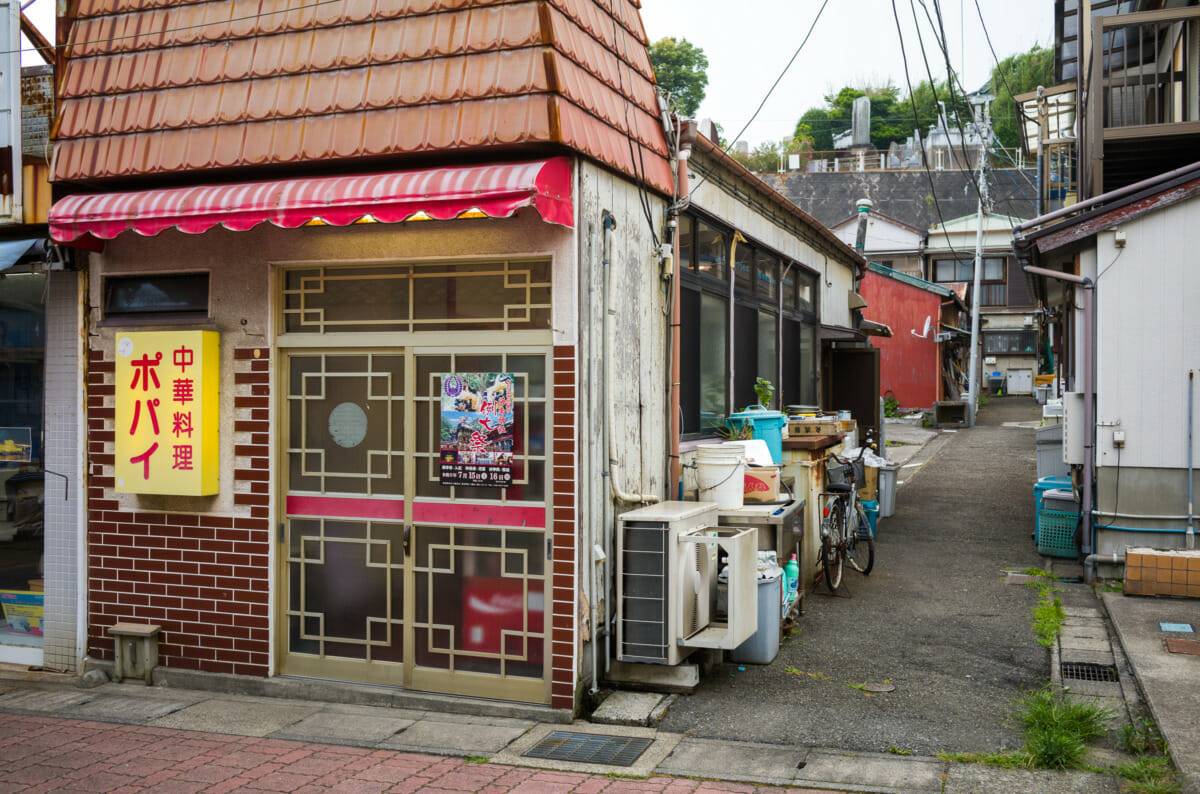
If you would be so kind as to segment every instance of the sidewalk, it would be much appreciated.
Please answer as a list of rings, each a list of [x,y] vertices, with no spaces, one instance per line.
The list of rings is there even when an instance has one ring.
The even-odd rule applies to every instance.
[[[0,791],[160,791],[221,793],[226,791],[371,792],[385,791],[594,792],[770,792],[785,786],[810,791],[993,793],[1051,791],[1058,794],[1119,792],[1114,779],[1089,773],[1057,774],[956,764],[929,757],[846,752],[812,747],[698,739],[658,730],[577,722],[569,726],[520,720],[270,698],[222,695],[126,683],[82,689],[67,675],[34,680],[0,679],[0,712],[8,714],[0,724]],[[646,748],[631,766],[544,760],[523,755],[555,732],[648,740]]]

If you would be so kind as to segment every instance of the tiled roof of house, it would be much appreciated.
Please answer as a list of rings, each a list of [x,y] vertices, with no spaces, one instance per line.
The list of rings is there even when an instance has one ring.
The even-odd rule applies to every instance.
[[[545,144],[565,146],[666,193],[673,184],[637,0],[82,0],[68,35],[56,140],[55,182],[88,182],[173,173],[497,149],[527,149]]]

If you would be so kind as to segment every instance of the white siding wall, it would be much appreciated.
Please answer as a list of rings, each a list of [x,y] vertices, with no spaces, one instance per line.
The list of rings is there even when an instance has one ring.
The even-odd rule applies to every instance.
[[[1200,200],[1192,199],[1122,225],[1128,241],[1124,249],[1115,248],[1113,231],[1098,234],[1095,260],[1101,272],[1097,289],[1098,315],[1098,420],[1101,424],[1119,421],[1127,440],[1121,455],[1121,466],[1185,468],[1188,369],[1200,370],[1200,272],[1196,266],[1195,229],[1200,227]],[[1117,458],[1112,442],[1112,429],[1101,426],[1097,433],[1098,463],[1102,466],[1116,466]],[[1200,463],[1200,432],[1193,441],[1193,454]]]

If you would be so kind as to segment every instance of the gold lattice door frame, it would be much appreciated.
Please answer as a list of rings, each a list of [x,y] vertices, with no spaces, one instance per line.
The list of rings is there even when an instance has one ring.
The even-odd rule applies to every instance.
[[[327,548],[313,540],[311,549],[291,550],[291,538],[280,544],[277,556],[276,639],[277,669],[282,673],[375,683],[398,684],[416,689],[544,703],[550,700],[549,544],[550,454],[553,446],[551,413],[552,342],[548,325],[545,329],[404,331],[338,330],[336,322],[323,333],[283,333],[275,339],[281,366],[275,393],[281,395],[278,459],[281,527],[288,536],[289,456],[295,454],[287,406],[291,361],[302,356],[401,356],[404,360],[404,476],[399,495],[405,504],[398,520],[373,519],[365,523],[362,537],[352,540],[363,548],[371,566],[383,569],[393,588],[397,577],[403,581],[402,616],[386,613],[376,624],[383,636],[396,630],[403,633],[404,662],[371,659],[351,660],[323,653],[299,655],[289,653],[289,611],[289,565],[319,559],[317,550]],[[418,460],[436,461],[433,448],[419,449],[417,411],[434,411],[433,400],[416,400],[419,359],[448,359],[452,367],[492,357],[499,361],[498,372],[517,369],[532,359],[540,359],[543,446],[532,455],[528,405],[525,424],[517,427],[528,460],[514,486],[530,487],[531,463],[539,464],[540,494],[536,500],[511,500],[505,490],[499,499],[462,498],[458,495],[419,497],[418,476],[429,482],[432,466],[418,470]],[[499,648],[473,648],[448,664],[431,667],[414,664],[417,626],[426,632],[421,647],[443,653],[456,647],[445,643],[450,627],[431,616],[435,588],[432,578],[456,575],[453,555],[485,556],[501,559],[498,581],[504,580],[526,604],[541,597],[545,601],[540,626],[534,625],[528,609],[519,627],[504,629]],[[445,502],[479,511],[480,517],[467,522],[415,522],[414,503],[439,508]],[[488,512],[511,509],[542,512],[541,526],[497,526]],[[330,518],[306,515],[309,534],[326,539]],[[428,534],[427,550],[437,558],[414,564],[416,543]],[[280,269],[280,307],[284,305],[288,269]],[[471,664],[498,666],[499,673],[469,669]],[[319,626],[319,618],[300,609],[301,618]],[[418,576],[426,577],[419,597],[416,591]],[[538,308],[532,296],[524,309]],[[450,539],[434,538],[438,532],[451,534]],[[479,345],[481,337],[493,344]]]

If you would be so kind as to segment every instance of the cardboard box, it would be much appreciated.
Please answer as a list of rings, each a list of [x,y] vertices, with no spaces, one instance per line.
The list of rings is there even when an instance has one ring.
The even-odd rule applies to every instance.
[[[840,422],[834,417],[813,417],[815,418],[791,419],[788,423],[789,436],[835,435],[840,431]]]
[[[778,500],[781,466],[760,466],[746,468],[744,478],[744,502],[772,502]]]

